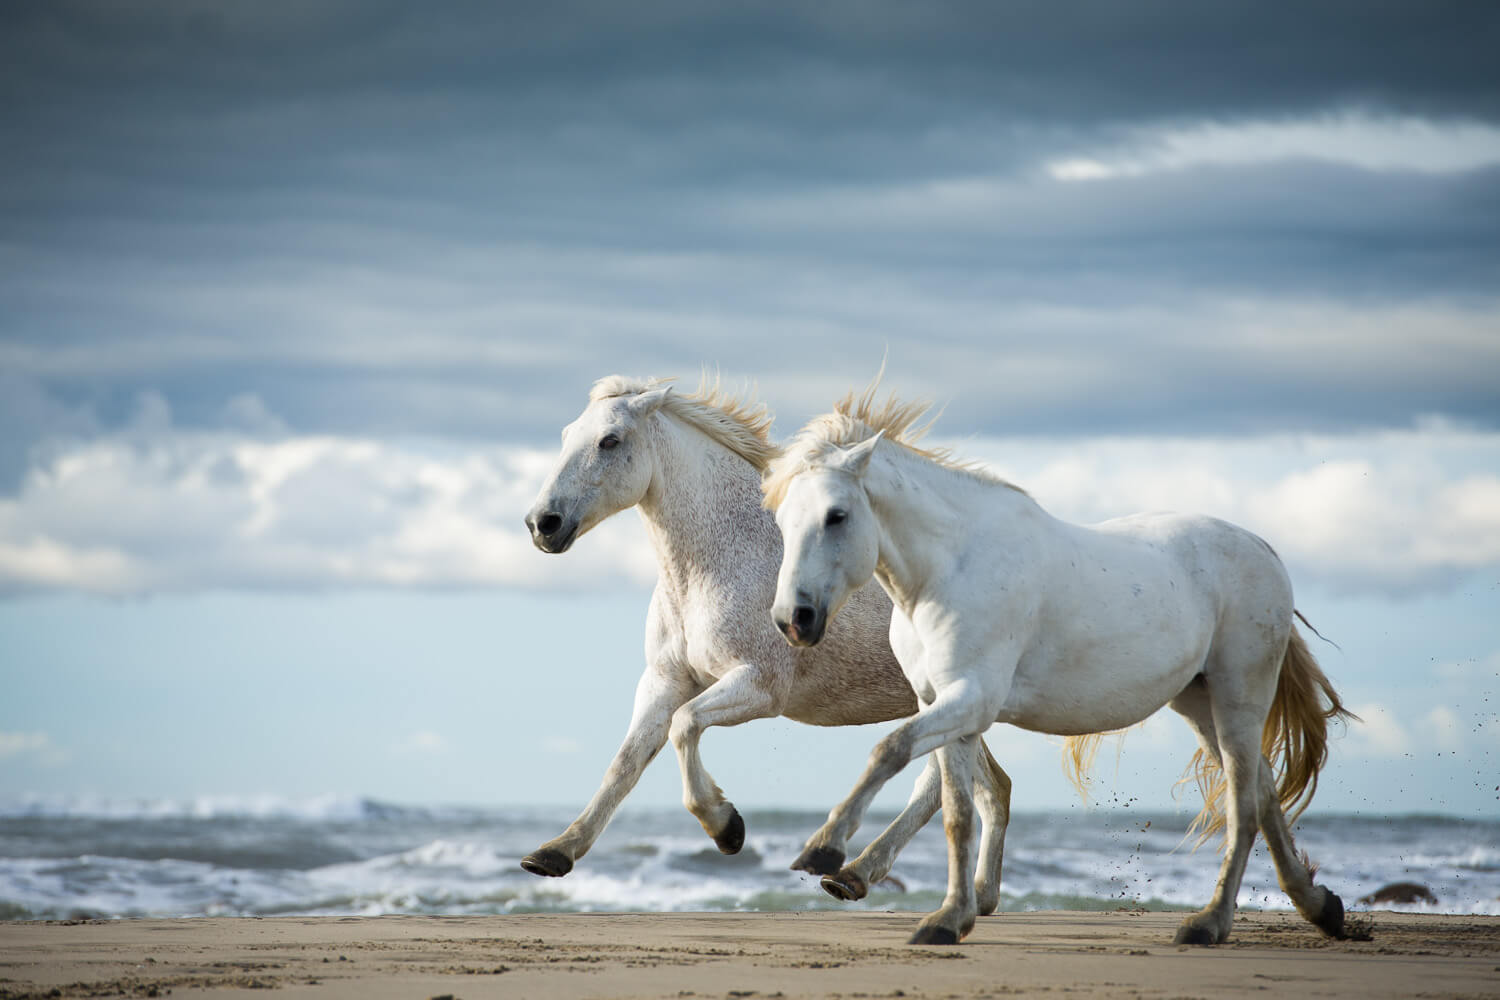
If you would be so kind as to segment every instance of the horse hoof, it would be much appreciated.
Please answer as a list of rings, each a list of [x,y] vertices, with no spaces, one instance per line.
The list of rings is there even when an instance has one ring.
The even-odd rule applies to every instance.
[[[1325,888],[1326,900],[1321,912],[1313,922],[1324,934],[1332,938],[1341,940],[1345,938],[1344,910],[1340,897]]]
[[[930,927],[920,927],[907,943],[916,945],[955,945],[959,943],[959,936],[949,928],[939,925]]]
[[[573,867],[573,861],[559,850],[548,848],[542,848],[522,859],[520,864],[523,869],[535,875],[550,877],[560,877],[569,873]]]
[[[1216,945],[1218,940],[1215,934],[1208,928],[1190,923],[1185,923],[1179,928],[1174,939],[1174,944],[1208,946]]]
[[[824,876],[836,875],[844,864],[845,852],[830,847],[820,846],[806,849],[790,866],[791,870],[803,871],[809,874]]]
[[[745,838],[745,825],[740,813],[735,809],[724,829],[714,836],[715,843],[722,854],[735,855],[742,849]]]
[[[864,879],[848,870],[842,870],[835,875],[824,876],[820,883],[823,889],[832,896],[846,902],[858,901],[867,895],[867,885]]]
[[[1000,901],[1000,892],[996,885],[976,882],[975,890],[977,915],[981,917],[991,915],[998,909]]]

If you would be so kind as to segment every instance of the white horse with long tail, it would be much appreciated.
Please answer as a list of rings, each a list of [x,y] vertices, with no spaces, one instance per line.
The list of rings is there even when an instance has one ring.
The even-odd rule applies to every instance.
[[[646,668],[640,679],[628,731],[596,794],[570,827],[521,861],[527,872],[562,877],[589,850],[647,765],[670,739],[678,754],[686,806],[726,855],[740,851],[745,835],[744,821],[703,767],[698,744],[704,729],[781,716],[816,725],[837,726],[882,722],[914,714],[918,703],[888,645],[890,602],[875,584],[854,590],[840,625],[817,650],[791,650],[776,632],[768,615],[781,558],[781,536],[761,502],[760,477],[776,449],[767,436],[770,420],[762,407],[727,397],[710,385],[690,396],[672,392],[667,380],[608,376],[595,384],[584,412],[564,429],[561,455],[525,520],[538,549],[562,554],[583,534],[615,513],[636,505],[644,518],[660,569],[646,624]],[[937,769],[930,766],[919,779],[906,810],[855,862],[839,896],[855,899],[887,874],[898,851],[935,812],[940,799]],[[978,892],[980,912],[992,912],[998,904],[1004,837],[1009,815],[1010,779],[986,751],[974,779],[985,824]],[[811,844],[790,867],[825,876],[841,870],[847,843],[832,838]]]
[[[1020,488],[913,443],[925,405],[889,401],[876,408],[874,384],[861,397],[847,396],[832,413],[813,419],[773,462],[763,485],[786,546],[771,614],[792,645],[817,648],[849,601],[874,576],[892,599],[891,644],[923,706],[878,743],[852,794],[832,811],[816,842],[850,837],[877,790],[914,757],[937,752],[950,869],[944,904],[920,922],[912,943],[957,943],[974,925],[972,774],[978,737],[995,721],[1070,737],[1128,727],[1168,704],[1192,726],[1211,776],[1200,821],[1227,826],[1225,855],[1213,900],[1180,925],[1178,943],[1211,944],[1225,941],[1257,825],[1266,838],[1282,887],[1302,915],[1332,937],[1344,935],[1341,899],[1313,881],[1308,863],[1297,856],[1284,810],[1306,807],[1325,759],[1328,719],[1349,715],[1294,628],[1292,591],[1286,570],[1268,544],[1242,528],[1206,516],[1138,514],[1084,527],[1054,519]]]

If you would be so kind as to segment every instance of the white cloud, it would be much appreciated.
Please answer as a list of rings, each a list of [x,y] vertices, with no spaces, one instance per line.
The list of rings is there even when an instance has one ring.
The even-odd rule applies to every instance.
[[[1461,172],[1500,164],[1500,128],[1481,122],[1440,122],[1427,119],[1350,113],[1277,121],[1214,122],[1140,130],[1131,142],[1121,147],[1048,162],[1045,173],[1058,181],[1096,181],[1205,166],[1231,166],[1261,164],[1284,160],[1318,160],[1349,165],[1373,171]]]
[[[654,580],[655,564],[637,517],[617,517],[584,539],[566,557],[548,556],[533,549],[521,520],[553,459],[549,454],[513,447],[438,453],[366,439],[311,436],[270,441],[230,435],[167,432],[147,441],[110,438],[74,445],[28,474],[17,497],[0,501],[0,588],[15,591],[56,588],[116,595],[219,587],[470,586],[574,587]]]
[[[1463,747],[1463,723],[1453,710],[1445,706],[1436,706],[1422,716],[1418,727],[1423,736],[1421,743],[1424,747],[1431,746],[1441,750],[1455,751]]]
[[[395,752],[402,755],[432,755],[446,753],[450,747],[449,741],[442,734],[429,730],[417,730],[410,733],[394,747]]]
[[[581,753],[584,747],[580,742],[572,737],[554,735],[546,738],[543,742],[542,748],[544,752],[550,755],[571,755]]]
[[[1350,737],[1370,755],[1378,757],[1398,757],[1408,752],[1412,745],[1411,736],[1392,710],[1381,704],[1371,702],[1355,706],[1351,709],[1362,721],[1350,724]]]
[[[17,495],[0,500],[0,591],[63,589],[109,594],[230,588],[363,586],[588,588],[654,580],[655,562],[638,516],[612,518],[561,558],[535,551],[520,520],[555,459],[554,451],[516,447],[436,447],[351,437],[184,432],[162,424],[170,412],[148,400],[143,419],[121,434],[55,446],[29,470]],[[1059,517],[1085,523],[1149,508],[1195,511],[1227,518],[1260,533],[1284,556],[1296,582],[1315,580],[1347,592],[1404,594],[1443,589],[1473,571],[1500,566],[1500,434],[1434,421],[1410,430],[1337,435],[1268,435],[1240,438],[1091,437],[949,440],[961,455],[987,461]],[[246,405],[263,430],[276,424],[262,408]]]
[[[1500,697],[1500,649],[1486,655],[1457,661],[1446,661],[1435,664],[1434,673],[1439,682],[1462,696],[1471,697],[1491,692]],[[1500,703],[1495,710],[1500,711]]]
[[[1355,705],[1351,709],[1361,720],[1349,724],[1348,732],[1353,756],[1364,755],[1373,758],[1392,758],[1411,755],[1419,751],[1423,754],[1437,753],[1466,754],[1476,752],[1500,738],[1500,719],[1492,712],[1485,712],[1470,704],[1460,703],[1434,705],[1424,711],[1409,700],[1396,707],[1373,701]]]
[[[66,762],[69,753],[54,744],[47,733],[36,731],[0,731],[0,761],[26,757],[33,758],[48,766],[53,766]]]
[[[1435,423],[1413,430],[1344,435],[1272,435],[1240,439],[1192,438],[983,439],[954,443],[961,454],[985,459],[1000,473],[1025,488],[1049,511],[1071,521],[1092,522],[1140,510],[1174,510],[1207,513],[1244,525],[1267,539],[1289,564],[1294,580],[1314,579],[1349,592],[1407,593],[1442,588],[1471,571],[1500,565],[1500,455],[1500,435]]]

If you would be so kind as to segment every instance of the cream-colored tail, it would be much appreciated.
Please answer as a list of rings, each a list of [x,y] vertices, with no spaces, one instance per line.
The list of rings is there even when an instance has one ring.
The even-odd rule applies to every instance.
[[[1358,718],[1346,709],[1294,625],[1285,654],[1274,700],[1263,731],[1261,750],[1277,775],[1278,801],[1289,822],[1294,822],[1311,802],[1317,786],[1319,773],[1327,761],[1329,720]],[[1224,799],[1228,785],[1221,765],[1199,748],[1184,774],[1184,780],[1196,779],[1205,803],[1189,830],[1189,835],[1197,833],[1196,846],[1222,831],[1227,823]]]
[[[1065,737],[1062,753],[1062,763],[1065,776],[1085,803],[1088,801],[1090,780],[1089,775],[1103,739],[1106,735],[1123,735],[1124,729],[1110,732],[1085,734]]]

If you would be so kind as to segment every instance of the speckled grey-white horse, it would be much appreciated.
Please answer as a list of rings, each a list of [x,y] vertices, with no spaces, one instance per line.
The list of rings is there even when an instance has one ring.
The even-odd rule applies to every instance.
[[[690,395],[673,392],[667,380],[609,376],[594,384],[586,410],[564,429],[561,456],[525,520],[536,546],[546,553],[565,553],[581,535],[620,510],[640,508],[660,570],[646,621],[646,660],[627,733],[591,802],[567,829],[521,861],[523,869],[538,875],[563,877],[590,848],[651,760],[670,738],[679,758],[686,807],[726,855],[740,851],[746,834],[743,819],[703,767],[698,744],[704,729],[779,716],[822,726],[869,724],[911,716],[918,704],[889,647],[890,601],[873,582],[852,595],[838,624],[815,649],[793,649],[774,628],[769,613],[782,552],[780,533],[762,503],[760,476],[776,449],[768,437],[770,419],[761,405],[724,397],[715,384]],[[790,867],[818,875],[846,874],[824,888],[840,898],[857,899],[888,873],[897,853],[939,807],[938,768],[924,769],[903,813],[845,869],[846,837],[812,842]],[[1004,835],[1009,817],[1010,779],[986,750],[973,782],[984,828],[976,890],[982,913],[998,906]]]

